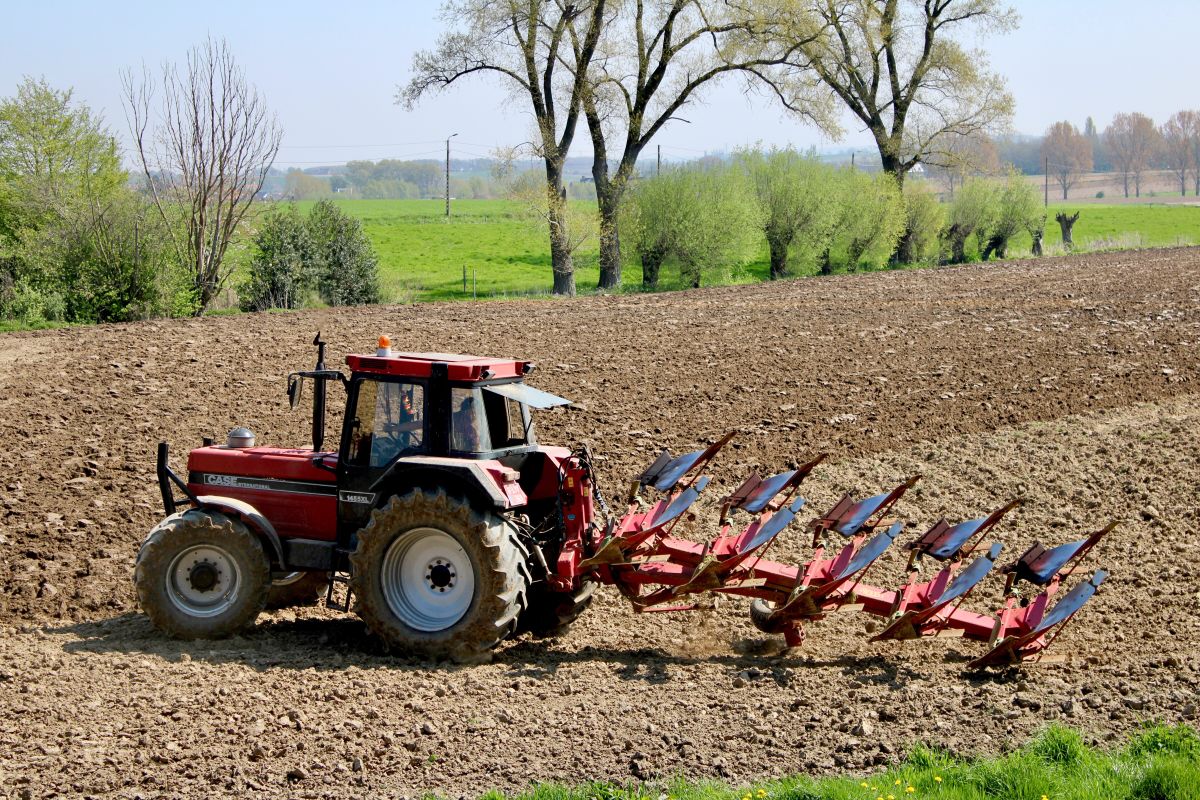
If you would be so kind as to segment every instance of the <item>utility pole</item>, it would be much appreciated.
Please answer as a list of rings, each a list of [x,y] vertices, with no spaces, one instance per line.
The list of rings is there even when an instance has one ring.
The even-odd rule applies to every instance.
[[[445,217],[450,218],[450,139],[458,135],[456,132],[447,137],[446,142],[445,180]]]
[[[1048,180],[1049,176],[1048,161],[1048,156],[1044,160],[1044,207],[1048,209]]]
[[[661,173],[661,144],[657,144],[657,154],[656,175]]]

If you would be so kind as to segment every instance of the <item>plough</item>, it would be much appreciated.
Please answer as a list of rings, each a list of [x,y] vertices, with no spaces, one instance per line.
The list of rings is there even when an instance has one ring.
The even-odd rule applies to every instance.
[[[1049,549],[1037,543],[999,570],[1006,576],[1004,605],[994,614],[979,614],[962,604],[996,566],[1003,545],[985,542],[989,534],[1021,501],[1016,499],[980,518],[954,523],[941,519],[908,546],[907,581],[894,591],[864,583],[868,571],[898,539],[904,524],[887,516],[921,476],[912,476],[889,491],[860,500],[846,494],[828,512],[810,522],[813,553],[806,565],[793,566],[764,558],[776,537],[796,520],[805,505],[798,488],[825,456],[821,455],[798,468],[764,478],[754,473],[720,503],[720,534],[708,543],[697,543],[672,534],[710,483],[705,468],[734,435],[730,433],[705,449],[674,457],[665,449],[631,486],[625,515],[596,519],[596,506],[608,510],[596,488],[586,448],[564,463],[561,474],[566,537],[549,580],[562,592],[584,579],[615,586],[639,612],[683,611],[698,608],[695,596],[704,592],[750,597],[750,620],[760,631],[783,635],[789,648],[803,644],[807,625],[837,612],[862,611],[888,620],[871,641],[959,637],[988,644],[989,650],[969,663],[971,669],[1043,659],[1043,653],[1108,576],[1099,569],[1051,603],[1088,552],[1117,525],[1112,523],[1084,538]],[[929,558],[941,565],[929,580],[920,581],[921,560]],[[643,496],[650,489],[658,495],[649,505]],[[1032,597],[1024,596],[1022,583],[1035,588]],[[734,521],[740,513],[749,519],[740,528]]]
[[[680,457],[665,451],[631,484],[625,514],[613,514],[597,487],[590,452],[538,443],[531,411],[570,403],[524,383],[533,362],[456,354],[393,352],[389,338],[381,336],[374,354],[348,354],[349,375],[325,364],[325,344],[318,333],[316,367],[288,377],[288,402],[298,406],[306,380],[312,382],[312,448],[262,447],[247,428],[235,428],[222,445],[209,440],[189,452],[187,481],[170,468],[167,443],[158,447],[157,474],[165,515],[140,547],[134,576],[141,605],[158,628],[184,638],[225,636],[249,628],[263,609],[313,601],[322,593],[328,607],[355,611],[391,649],[464,661],[483,659],[504,640],[522,633],[559,636],[589,607],[597,583],[614,585],[641,612],[694,610],[702,593],[748,597],[752,624],[799,647],[809,624],[832,614],[860,610],[886,620],[874,641],[957,636],[989,645],[970,665],[980,667],[1038,659],[1108,576],[1102,569],[1058,595],[1081,561],[1114,526],[1051,549],[1036,544],[1001,570],[1006,576],[1004,605],[993,615],[972,612],[963,603],[997,565],[1002,545],[986,541],[1016,501],[980,518],[954,523],[942,519],[909,545],[906,583],[893,591],[865,583],[868,573],[904,530],[890,515],[918,476],[865,500],[845,495],[828,512],[810,521],[812,557],[799,567],[766,558],[775,540],[806,511],[799,489],[825,456],[767,478],[754,473],[719,503],[719,535],[703,544],[675,534],[711,481],[704,471],[733,435]],[[337,450],[324,450],[327,383],[344,386],[346,397]],[[939,565],[931,579],[922,581],[919,566],[927,558]]]

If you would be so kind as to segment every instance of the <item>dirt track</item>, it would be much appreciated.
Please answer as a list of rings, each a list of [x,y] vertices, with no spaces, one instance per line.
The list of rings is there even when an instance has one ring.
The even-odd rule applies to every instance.
[[[931,271],[889,273],[640,297],[270,314],[0,336],[0,794],[72,794],[475,794],[539,780],[629,779],[679,773],[741,778],[882,764],[917,739],[972,752],[1001,750],[1049,719],[1063,718],[1104,740],[1150,718],[1194,717],[1200,682],[1200,250],[1180,249]],[[820,450],[834,454],[804,491],[819,511],[845,490],[879,490],[917,471],[927,476],[899,510],[916,525],[982,512],[1017,494],[1032,502],[997,533],[1011,556],[1036,538],[1057,544],[1116,518],[1128,520],[1092,563],[1112,570],[1111,582],[1056,646],[1072,661],[981,679],[962,670],[977,645],[940,641],[884,646],[864,643],[867,619],[846,615],[817,625],[802,653],[776,658],[777,643],[752,629],[739,602],[693,617],[635,616],[610,594],[556,644],[520,641],[504,647],[490,666],[451,668],[383,654],[356,621],[317,609],[264,615],[254,634],[225,642],[183,643],[162,639],[136,611],[130,578],[137,543],[158,516],[152,448],[163,437],[179,455],[204,436],[247,423],[265,443],[304,444],[305,414],[288,415],[283,376],[313,359],[307,343],[319,327],[336,355],[363,350],[383,331],[407,348],[520,355],[539,361],[534,384],[580,401],[583,410],[547,415],[538,422],[543,441],[589,440],[601,454],[605,483],[614,491],[666,445],[678,452],[734,427],[742,433],[717,464],[717,482],[734,483],[752,467],[777,470]],[[871,572],[875,582],[903,579],[896,555]],[[979,611],[999,600],[998,579],[970,600]],[[794,531],[777,554],[800,561],[804,551]]]

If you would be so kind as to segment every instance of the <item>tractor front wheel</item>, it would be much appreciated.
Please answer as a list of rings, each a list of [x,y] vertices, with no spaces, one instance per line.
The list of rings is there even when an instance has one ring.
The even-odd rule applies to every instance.
[[[251,626],[264,607],[270,582],[270,564],[258,538],[239,520],[212,511],[194,509],[166,518],[150,534],[140,548],[135,569],[135,583],[141,607],[156,627],[173,636],[184,639],[218,638],[239,632]]]
[[[371,630],[391,648],[466,663],[489,660],[492,649],[516,630],[518,620],[526,605],[530,577],[514,530],[505,520],[489,512],[476,512],[467,503],[444,494],[417,490],[394,498],[373,513],[371,521],[357,533],[357,548],[351,556],[351,589],[357,601],[356,611]]]

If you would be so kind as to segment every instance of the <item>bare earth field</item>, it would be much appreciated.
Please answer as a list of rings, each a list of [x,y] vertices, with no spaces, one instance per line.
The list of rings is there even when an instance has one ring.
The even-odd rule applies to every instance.
[[[648,296],[339,310],[151,323],[0,335],[0,795],[247,796],[477,795],[491,788],[517,790],[533,781],[631,780],[679,774],[740,780],[792,773],[870,769],[920,740],[967,753],[997,752],[1022,741],[1048,720],[1064,720],[1100,742],[1126,733],[1145,720],[1194,718],[1200,682],[1200,249],[1175,249],[936,270],[892,272]],[[287,412],[283,376],[313,360],[308,342],[319,328],[336,356],[369,349],[380,332],[409,349],[525,356],[539,361],[533,384],[577,400],[583,408],[540,418],[541,440],[594,445],[611,495],[667,445],[678,453],[734,428],[741,434],[720,457],[695,533],[702,536],[716,499],[751,469],[779,470],[824,450],[832,454],[804,490],[819,512],[843,492],[883,490],[917,471],[926,477],[898,508],[914,536],[939,516],[977,516],[1017,495],[1031,502],[996,531],[1011,558],[1036,539],[1055,545],[1117,519],[1126,520],[1091,559],[1113,576],[1054,647],[1069,660],[980,676],[963,666],[982,646],[953,640],[877,645],[865,642],[870,617],[841,614],[814,627],[802,651],[780,654],[781,643],[752,629],[741,601],[692,616],[635,615],[610,592],[560,641],[506,644],[489,665],[453,668],[384,652],[357,620],[316,608],[267,613],[250,635],[220,642],[180,643],[159,636],[136,609],[131,576],[137,545],[160,514],[152,470],[155,442],[168,439],[177,459],[201,438],[246,423],[263,443],[304,444],[307,414]],[[977,611],[999,605],[1001,581],[994,577],[968,601]],[[874,583],[903,581],[898,551],[871,570]],[[805,558],[798,526],[772,552],[781,559]]]

